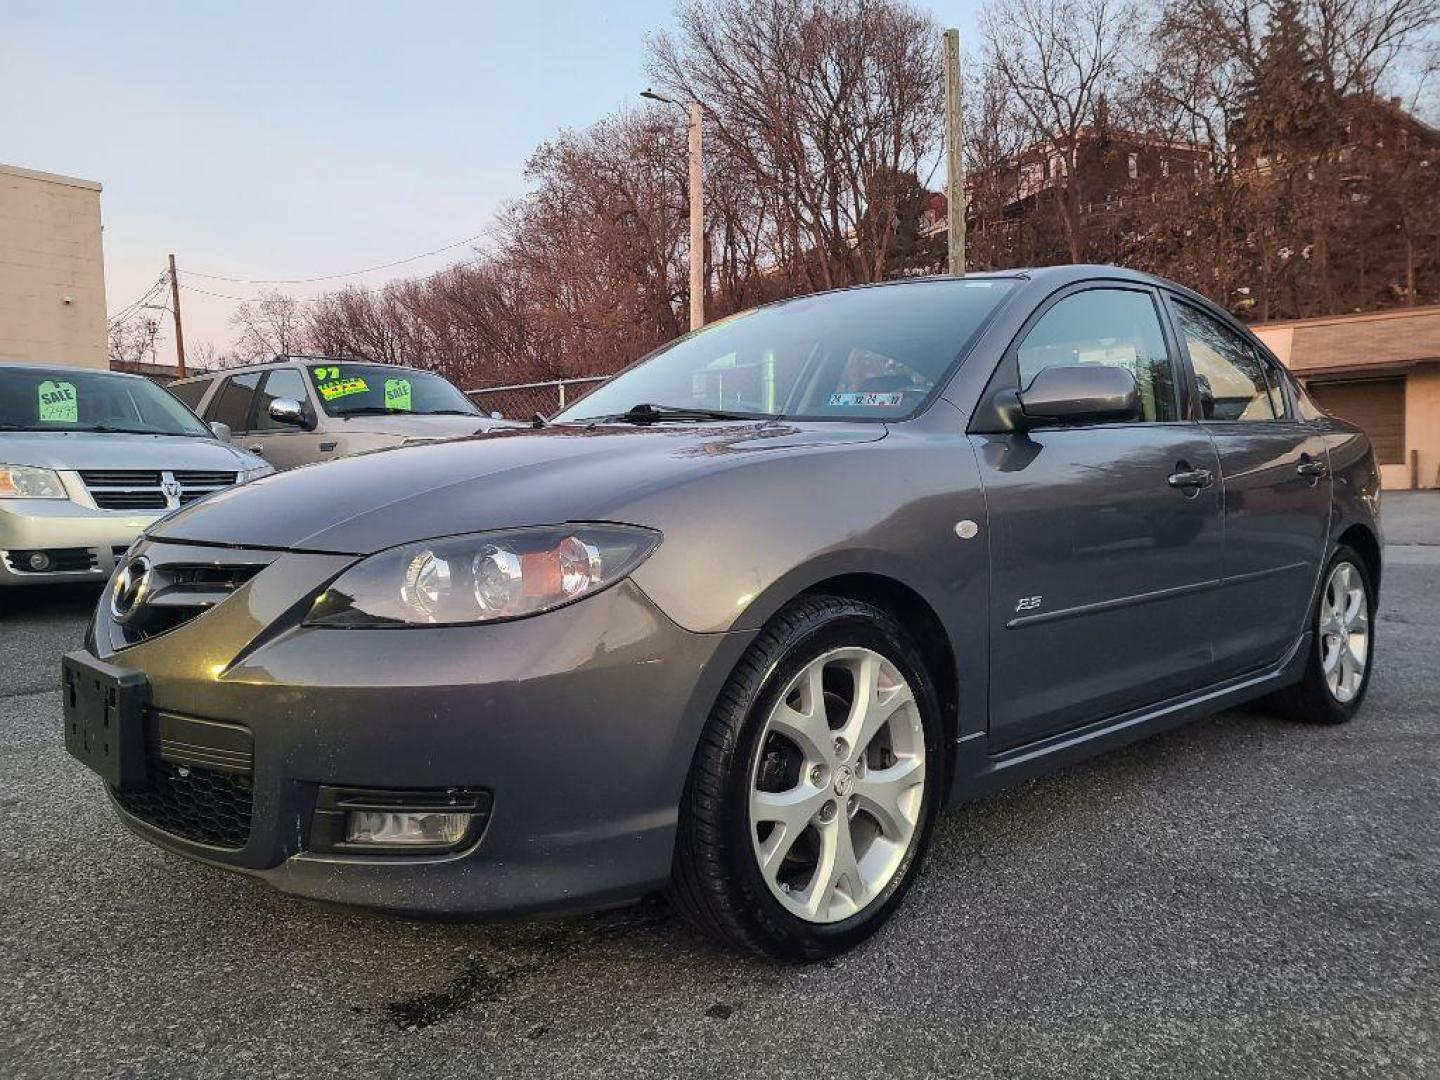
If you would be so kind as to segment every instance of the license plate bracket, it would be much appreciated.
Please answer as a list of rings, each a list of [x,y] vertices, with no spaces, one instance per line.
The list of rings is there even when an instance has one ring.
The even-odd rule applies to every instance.
[[[150,684],[143,673],[107,664],[82,651],[64,655],[62,662],[62,686],[65,744],[67,751],[99,775],[114,788],[124,790],[143,787],[146,783],[145,714],[150,702]]]

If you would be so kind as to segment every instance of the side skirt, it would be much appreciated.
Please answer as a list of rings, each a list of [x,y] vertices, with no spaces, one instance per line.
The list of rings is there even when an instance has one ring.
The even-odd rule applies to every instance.
[[[1276,666],[1234,678],[1211,687],[992,755],[987,748],[988,733],[983,731],[961,738],[955,743],[956,755],[950,790],[952,804],[966,801],[1182,725],[1190,721],[1266,695],[1301,679],[1310,653],[1312,634],[1307,631]]]

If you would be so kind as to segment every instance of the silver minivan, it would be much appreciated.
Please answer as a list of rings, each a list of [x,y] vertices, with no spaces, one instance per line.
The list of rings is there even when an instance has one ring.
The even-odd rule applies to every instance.
[[[407,367],[320,357],[286,356],[269,363],[197,376],[170,384],[168,389],[208,421],[226,424],[238,444],[280,469],[338,458],[364,451],[479,433],[499,427],[525,425],[483,414],[459,389],[437,374]]]
[[[140,376],[85,369],[0,364],[0,586],[106,579],[134,539],[163,515],[217,491],[274,471],[260,458],[230,446],[162,388]]]

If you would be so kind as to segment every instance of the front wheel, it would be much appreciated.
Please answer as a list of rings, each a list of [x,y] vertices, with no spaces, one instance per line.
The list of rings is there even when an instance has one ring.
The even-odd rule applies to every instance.
[[[1306,670],[1298,683],[1264,700],[1270,711],[1290,719],[1332,725],[1350,720],[1358,710],[1367,691],[1374,661],[1374,589],[1364,560],[1352,549],[1342,545],[1328,562],[1312,615],[1313,638]]]
[[[725,687],[702,736],[684,796],[670,897],[705,932],[731,944],[786,960],[819,960],[852,947],[873,933],[901,902],[929,838],[943,780],[940,711],[933,684],[920,651],[894,617],[871,605],[840,597],[803,598],[780,613],[748,650]]]

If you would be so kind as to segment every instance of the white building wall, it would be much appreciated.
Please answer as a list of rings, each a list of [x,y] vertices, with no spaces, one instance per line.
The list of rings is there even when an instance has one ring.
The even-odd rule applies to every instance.
[[[99,183],[0,164],[0,362],[61,364],[97,368],[107,367],[106,312]]]

